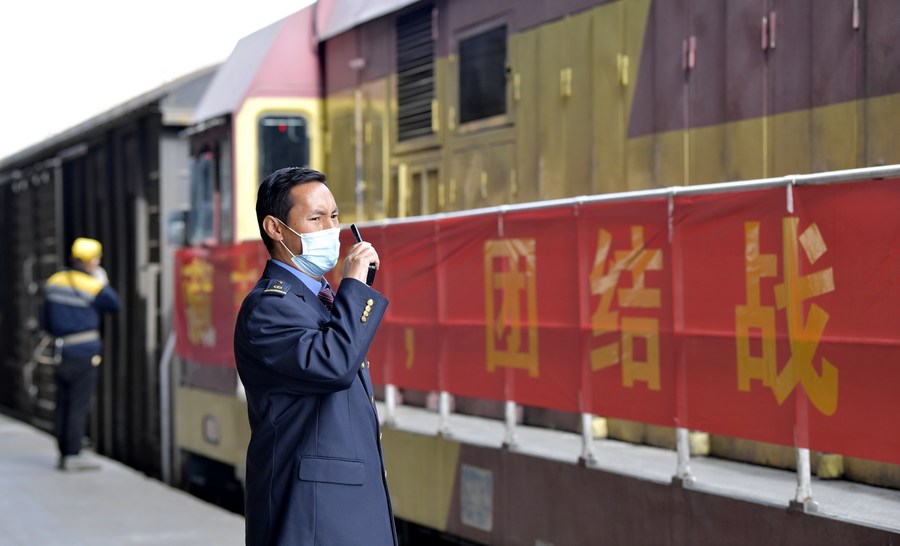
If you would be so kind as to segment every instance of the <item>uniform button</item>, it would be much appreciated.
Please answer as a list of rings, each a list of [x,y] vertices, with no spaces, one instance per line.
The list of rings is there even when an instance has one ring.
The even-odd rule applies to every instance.
[[[367,313],[371,311],[372,307],[367,305],[363,311]]]
[[[362,363],[361,364],[361,369],[365,369],[366,367],[366,363],[364,362]]]
[[[370,368],[371,366],[370,362],[369,361],[365,361],[364,363],[367,368]]]
[[[370,306],[374,305],[374,300],[370,299],[368,299],[366,303],[368,304],[366,305],[372,307]]]
[[[387,476],[387,472],[385,469],[383,473],[384,477],[385,479]]]
[[[371,397],[370,395],[370,400],[373,404],[375,403],[375,399],[373,394]]]
[[[367,322],[367,318],[366,316],[362,316],[361,318],[361,322],[363,323]]]
[[[369,310],[365,310],[363,313],[364,318],[365,317],[368,317],[370,314]]]
[[[379,432],[379,439],[381,442],[383,435],[383,433],[381,432]]]

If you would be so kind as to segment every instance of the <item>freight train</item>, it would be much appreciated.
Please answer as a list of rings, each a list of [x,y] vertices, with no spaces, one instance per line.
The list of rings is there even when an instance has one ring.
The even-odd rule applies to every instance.
[[[46,369],[32,359],[38,332],[39,281],[65,262],[67,244],[81,234],[103,240],[112,263],[105,264],[128,312],[104,325],[108,347],[90,433],[99,450],[185,487],[226,482],[238,493],[249,428],[231,348],[234,313],[268,257],[259,237],[253,204],[260,179],[282,165],[308,165],[326,172],[345,226],[356,221],[366,235],[383,244],[382,288],[396,303],[403,275],[391,271],[391,255],[417,250],[422,278],[436,277],[420,295],[432,310],[398,308],[375,355],[384,396],[425,404],[439,391],[442,409],[450,394],[461,411],[502,415],[509,401],[524,411],[524,421],[578,430],[585,415],[606,415],[612,436],[671,446],[675,428],[690,422],[675,393],[658,414],[632,391],[610,395],[614,403],[586,403],[578,365],[605,370],[607,364],[577,364],[597,348],[583,345],[584,333],[603,331],[622,337],[615,347],[646,364],[657,345],[645,329],[654,318],[639,310],[632,321],[605,323],[585,301],[607,301],[589,287],[569,290],[575,334],[554,323],[503,338],[503,347],[574,346],[572,390],[537,370],[563,366],[562,357],[505,355],[490,341],[458,354],[446,348],[490,336],[489,312],[499,330],[543,319],[517,315],[483,283],[495,258],[530,260],[530,243],[491,243],[523,229],[515,240],[558,241],[588,237],[578,223],[527,211],[567,211],[577,218],[598,198],[651,203],[652,213],[603,211],[628,227],[606,234],[633,242],[635,252],[674,244],[685,221],[678,196],[731,194],[738,186],[716,183],[763,180],[745,191],[774,187],[793,195],[790,174],[827,173],[900,163],[896,117],[900,111],[900,75],[892,46],[900,26],[895,7],[887,0],[640,0],[500,1],[322,0],[242,39],[225,63],[158,90],[0,162],[3,247],[11,252],[0,268],[2,295],[3,405],[46,427],[53,396]],[[710,454],[792,467],[784,432],[754,434],[695,418],[689,428],[712,432]],[[601,279],[620,247],[601,260],[596,242],[570,254],[560,251],[549,279],[543,265],[532,264],[542,283],[524,291],[514,308],[528,309],[555,280],[592,278],[583,253],[588,252]],[[686,250],[672,245],[630,279],[635,289],[663,282],[657,271],[681,271]],[[500,388],[474,388],[446,373],[447,358],[465,358]],[[663,315],[703,305],[703,294],[688,297],[683,285],[667,280],[676,304],[645,292]],[[655,325],[664,350],[680,356],[680,317]],[[897,486],[894,465],[854,471],[849,459],[847,476]],[[480,296],[469,302],[449,289],[446,275],[470,279]],[[450,240],[461,233],[484,245],[480,254]],[[850,449],[846,454],[893,462],[893,455]],[[889,203],[897,187],[864,182],[855,187],[875,187]],[[890,171],[864,171],[837,178],[890,178]],[[172,103],[189,99],[191,118],[177,118]],[[734,277],[712,282],[743,286],[749,275],[741,268]],[[815,234],[804,224],[805,245],[823,252]],[[741,224],[740,252],[758,232]],[[648,388],[656,383],[639,373],[627,381]],[[753,330],[748,342],[757,352],[766,337]],[[778,353],[791,335],[779,321]],[[889,334],[882,351],[891,356],[896,345]],[[798,230],[777,218],[779,230]],[[454,316],[452,302],[468,302]],[[767,248],[781,244],[764,233]],[[482,228],[465,232],[468,219]]]

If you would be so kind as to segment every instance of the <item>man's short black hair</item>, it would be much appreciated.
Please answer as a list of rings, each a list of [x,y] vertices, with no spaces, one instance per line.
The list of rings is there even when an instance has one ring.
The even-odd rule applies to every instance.
[[[310,182],[320,182],[327,185],[325,174],[307,167],[286,167],[274,171],[263,180],[258,190],[256,213],[261,237],[270,253],[273,249],[274,241],[268,236],[263,227],[263,220],[266,216],[270,215],[287,223],[289,210],[294,206],[290,191],[297,185]]]

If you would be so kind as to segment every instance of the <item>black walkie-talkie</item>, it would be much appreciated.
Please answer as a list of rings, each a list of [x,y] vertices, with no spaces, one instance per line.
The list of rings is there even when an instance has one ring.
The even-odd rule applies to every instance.
[[[367,277],[366,284],[372,287],[377,269],[375,263],[370,263],[368,267]],[[355,224],[351,224],[350,229],[354,236],[357,242],[362,242],[363,240],[358,229]]]

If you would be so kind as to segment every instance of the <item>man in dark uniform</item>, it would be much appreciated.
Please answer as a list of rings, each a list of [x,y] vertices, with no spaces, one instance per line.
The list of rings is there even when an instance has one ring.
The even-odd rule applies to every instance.
[[[55,432],[60,453],[58,468],[62,470],[86,470],[100,468],[97,464],[83,457],[81,450],[88,412],[96,380],[96,368],[101,361],[100,316],[102,312],[118,312],[120,305],[119,296],[109,284],[105,272],[99,264],[102,251],[102,245],[94,239],[77,238],[71,247],[72,267],[56,273],[46,281],[43,320],[43,329],[55,338],[55,350],[57,395],[55,415]]]
[[[387,306],[387,299],[365,284],[369,263],[380,264],[378,254],[368,242],[355,243],[345,258],[341,283],[336,296],[323,276],[336,266],[340,249],[338,209],[322,172],[297,167],[278,170],[267,177],[259,188],[256,209],[260,233],[271,256],[258,283],[245,298],[236,321],[234,348],[238,371],[246,392],[251,432],[246,468],[246,543],[252,545],[392,545],[397,541],[381,448],[379,426],[366,354]]]

